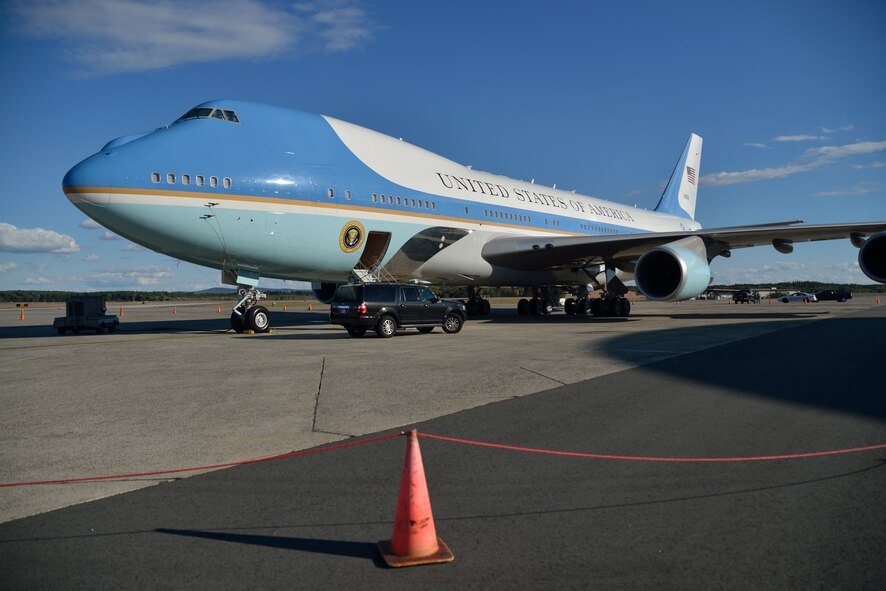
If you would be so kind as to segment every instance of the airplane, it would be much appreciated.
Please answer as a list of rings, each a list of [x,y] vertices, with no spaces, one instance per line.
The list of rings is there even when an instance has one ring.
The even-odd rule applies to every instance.
[[[886,282],[886,222],[804,225],[800,220],[704,230],[695,217],[703,138],[691,134],[655,209],[651,211],[472,169],[398,139],[338,119],[285,108],[235,100],[216,100],[197,105],[172,123],[156,130],[116,138],[68,171],[63,180],[63,193],[85,214],[118,235],[162,254],[221,271],[222,283],[238,286],[239,299],[232,309],[231,326],[236,331],[268,332],[271,321],[258,286],[260,278],[308,281],[319,301],[328,302],[340,283],[391,279],[468,287],[468,312],[485,315],[490,309],[481,289],[496,286],[525,287],[533,297],[518,302],[519,314],[549,314],[562,292],[571,295],[565,302],[566,314],[628,316],[631,311],[624,281],[631,281],[650,300],[687,300],[705,291],[712,279],[709,263],[718,256],[728,257],[734,249],[770,244],[780,253],[791,253],[796,242],[849,238],[857,248],[860,269],[874,281]]]

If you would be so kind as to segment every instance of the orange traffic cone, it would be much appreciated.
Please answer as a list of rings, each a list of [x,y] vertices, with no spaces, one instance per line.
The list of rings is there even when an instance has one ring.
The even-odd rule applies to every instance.
[[[876,302],[879,306],[880,302],[880,297],[878,296],[876,300]]]
[[[119,315],[121,318],[124,317],[124,308],[121,306],[120,308]]]
[[[309,303],[308,310],[308,311],[312,311],[312,304]]]
[[[177,310],[175,306],[173,309],[173,315],[176,315],[177,314]]]
[[[287,310],[287,306],[285,302],[283,305],[283,311],[286,312]]]
[[[769,298],[769,305],[773,304],[772,303],[772,298]]]
[[[407,442],[399,491],[396,516],[391,540],[379,542],[378,546],[384,560],[389,567],[398,567],[449,562],[454,560],[454,556],[442,540],[437,537],[429,498],[425,475],[417,437],[417,431],[413,429],[408,433]]]
[[[217,311],[219,313],[221,313],[221,308],[219,304]]]
[[[21,308],[20,316],[20,320],[25,320],[24,307]],[[879,301],[878,302],[879,304]]]

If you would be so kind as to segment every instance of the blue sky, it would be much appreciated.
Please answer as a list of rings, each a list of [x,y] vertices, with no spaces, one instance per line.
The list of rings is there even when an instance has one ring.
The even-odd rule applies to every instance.
[[[799,219],[814,223],[886,220],[886,4],[880,1],[804,2],[400,2],[221,0],[212,3],[145,0],[7,0],[0,8],[0,131],[0,177],[4,180],[0,214],[0,289],[98,290],[102,289],[191,290],[219,285],[219,272],[180,262],[143,249],[88,223],[60,190],[64,172],[114,138],[168,124],[200,101],[236,97],[326,114],[392,135],[476,168],[652,209],[691,131],[705,138],[697,218],[706,228]],[[765,247],[737,251],[711,265],[717,283],[801,280],[870,283],[857,269],[856,250],[846,241],[800,245],[787,257]]]

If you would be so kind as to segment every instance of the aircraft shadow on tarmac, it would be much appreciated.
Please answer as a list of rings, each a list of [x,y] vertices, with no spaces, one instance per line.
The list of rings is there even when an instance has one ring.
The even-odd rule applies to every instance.
[[[364,542],[271,536],[248,534],[241,534],[196,530],[188,530],[157,528],[155,532],[159,533],[213,540],[230,542],[306,552],[339,556],[370,559],[378,567],[383,569],[386,565],[379,555],[377,544]]]
[[[882,396],[882,356],[886,346],[886,317],[847,316],[829,318],[825,321],[791,324],[780,330],[768,333],[769,323],[718,324],[618,334],[588,350],[622,361],[647,363],[642,370],[670,377],[664,384],[677,384],[681,380],[699,382],[721,391],[737,391],[794,404],[807,405],[886,420],[886,397]],[[730,330],[733,325],[739,340],[703,349],[708,334]],[[695,351],[695,344],[702,346]]]

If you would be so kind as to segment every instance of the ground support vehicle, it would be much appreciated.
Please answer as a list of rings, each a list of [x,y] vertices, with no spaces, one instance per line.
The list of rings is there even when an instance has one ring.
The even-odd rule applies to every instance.
[[[65,335],[68,330],[77,335],[81,330],[93,330],[100,335],[105,329],[109,332],[114,332],[120,321],[116,315],[106,315],[107,310],[104,298],[100,296],[71,296],[66,299],[66,316],[55,318],[53,325],[59,335]]]

